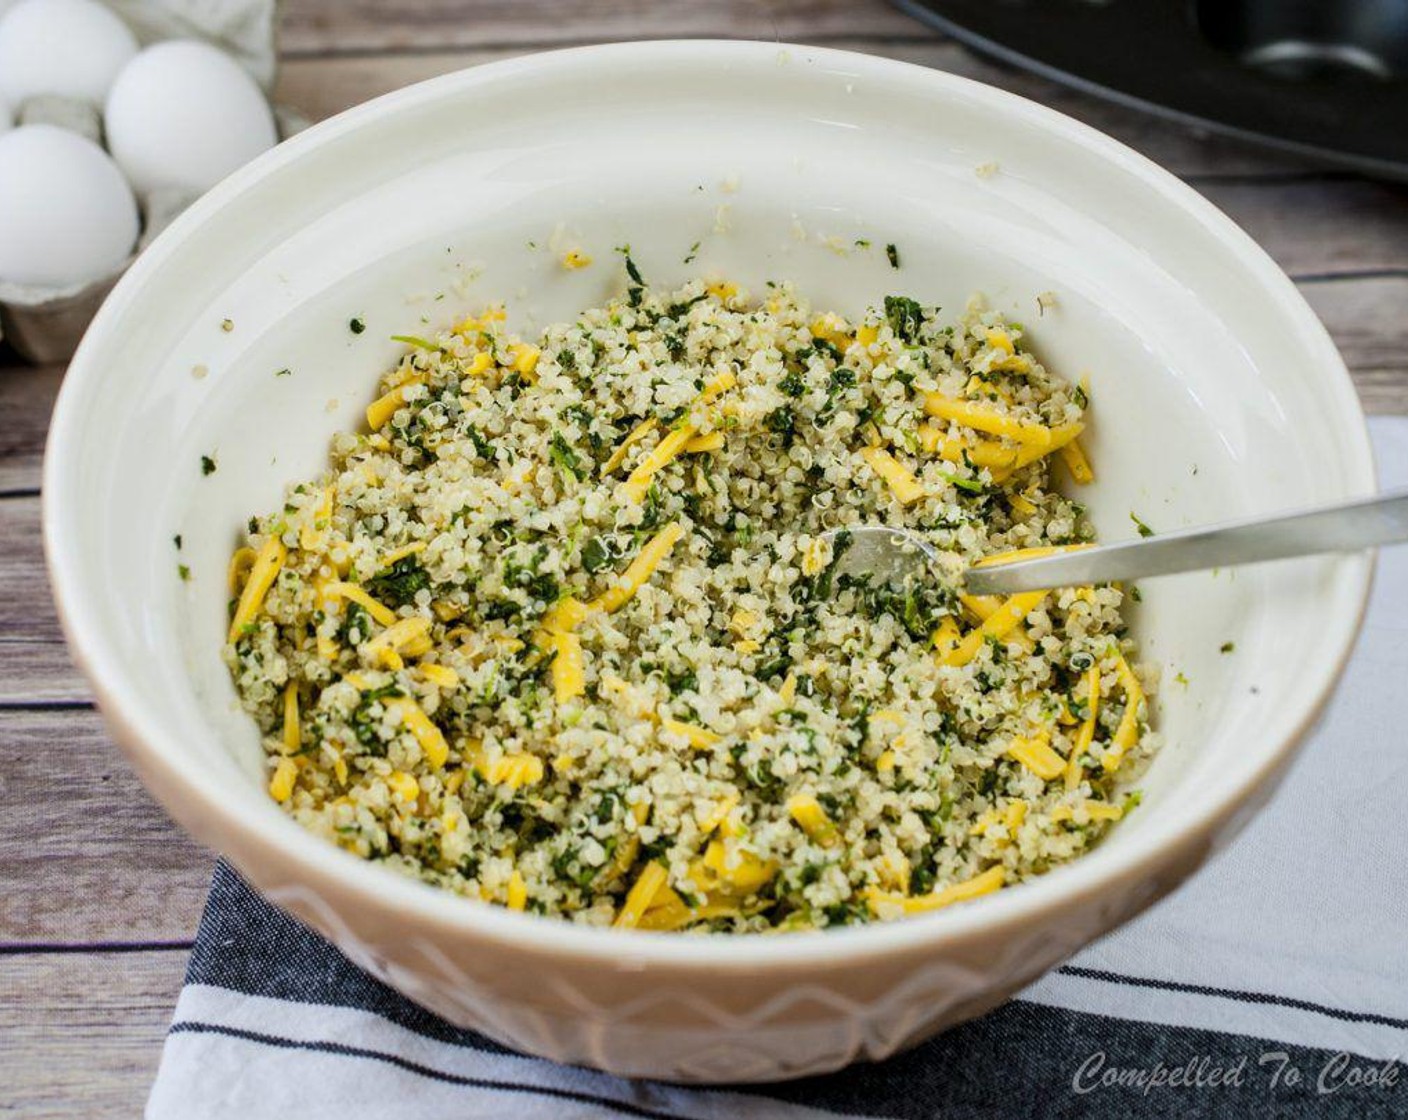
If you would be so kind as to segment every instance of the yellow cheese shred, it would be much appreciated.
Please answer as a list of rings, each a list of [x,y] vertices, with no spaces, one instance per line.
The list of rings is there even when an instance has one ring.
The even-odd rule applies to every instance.
[[[640,848],[639,828],[645,824],[649,816],[651,805],[647,802],[637,802],[632,804],[630,810],[636,829],[631,831],[624,842],[620,843],[612,860],[613,876],[618,877],[624,875],[634,863]]]
[[[706,749],[718,743],[721,737],[710,730],[673,719],[665,719],[660,722],[662,728],[687,740],[691,746],[697,749]]]
[[[511,369],[523,376],[525,380],[532,380],[541,354],[540,349],[535,345],[519,342],[510,347],[510,355]]]
[[[621,910],[613,923],[614,928],[625,929],[635,928],[639,923],[660,889],[666,885],[668,874],[665,868],[655,861],[650,861],[642,871],[628,893]]]
[[[707,434],[693,437],[684,444],[683,451],[687,454],[698,454],[711,452],[722,449],[725,445],[725,438],[722,432],[715,431]]]
[[[546,771],[542,760],[531,754],[521,753],[503,756],[490,762],[478,762],[476,767],[488,782],[495,785],[505,785],[515,790],[541,781]]]
[[[746,898],[765,886],[776,875],[778,868],[775,861],[765,860],[744,848],[735,848],[732,852],[724,841],[714,839],[709,842],[702,857],[691,863],[689,877],[702,894],[711,899],[722,897],[734,901]]]
[[[1008,754],[1037,776],[1048,781],[1060,776],[1065,768],[1066,762],[1050,744],[1050,731],[1043,731],[1034,736],[1015,738],[1006,750]]]
[[[590,604],[597,609],[613,612],[625,604],[650,577],[654,571],[670,552],[684,532],[678,522],[672,522],[659,531],[641,550],[624,572],[609,588]]]
[[[634,469],[622,487],[623,496],[633,504],[642,501],[649,487],[652,476],[680,454],[697,432],[692,425],[686,424],[666,434]]]
[[[414,776],[404,771],[394,770],[387,778],[387,784],[400,799],[408,804],[414,803],[418,800],[420,793],[420,787]]]
[[[368,406],[366,413],[367,425],[374,433],[382,428],[406,402],[406,390],[410,385],[422,384],[424,375],[416,375],[401,383]]]
[[[1000,865],[989,869],[965,881],[931,893],[915,897],[909,897],[873,891],[868,895],[872,909],[879,913],[885,904],[897,905],[907,914],[923,913],[939,909],[997,891],[1005,884],[1005,870]]]
[[[231,623],[227,640],[234,644],[246,626],[252,622],[258,613],[265,597],[282,567],[287,555],[287,549],[276,534],[271,534],[257,554],[240,595]]]
[[[1087,456],[1078,439],[1074,439],[1057,450],[1059,455],[1076,483],[1084,485],[1094,481],[1094,473]]]
[[[299,529],[299,547],[306,551],[318,551],[324,546],[327,536],[327,526],[332,514],[335,492],[334,487],[328,486],[323,488],[319,504],[313,511],[311,516]]]
[[[289,681],[284,690],[284,718],[282,734],[284,753],[288,755],[296,754],[301,749],[301,734],[297,686],[293,681]]]
[[[947,436],[940,425],[928,422],[919,428],[920,448],[929,453],[935,453],[946,461],[958,464],[964,463],[965,459],[975,467],[994,469],[1011,469],[1021,448],[991,441],[966,439]]]
[[[810,795],[798,794],[788,799],[786,806],[789,815],[814,842],[826,847],[834,845],[840,838],[838,831],[816,798]]]
[[[976,562],[973,566],[978,567],[998,566],[1003,564],[1042,558],[1090,548],[1091,544],[1083,543],[1074,545],[1058,546],[1042,546],[1018,549],[989,555]]]
[[[374,621],[384,626],[390,626],[398,620],[395,612],[370,596],[363,588],[355,584],[343,581],[329,581],[322,586],[321,593],[326,599],[346,599],[356,603],[366,611]]]
[[[649,434],[658,424],[657,418],[650,417],[640,423],[628,434],[601,468],[601,475],[609,475],[624,461],[631,446]]]
[[[437,770],[443,767],[448,757],[449,748],[444,736],[415,701],[407,696],[382,701],[389,707],[394,707],[399,710],[404,725],[418,741],[429,765]]]
[[[965,593],[960,593],[959,598],[960,603],[980,622],[984,621],[992,615],[1002,604],[1001,598],[997,596],[977,596]]]
[[[1045,599],[1047,591],[1034,591],[1016,594],[1006,600],[979,627],[968,634],[940,658],[942,664],[950,666],[964,666],[974,658],[988,639],[1000,640],[1005,637],[1022,622],[1025,617]]]
[[[452,689],[459,687],[460,679],[456,671],[446,666],[434,663],[420,665],[420,674],[429,682],[441,688]]]
[[[895,496],[902,504],[908,504],[924,496],[924,488],[915,475],[883,448],[867,447],[860,452],[861,456],[874,472],[888,485]]]
[[[247,579],[250,571],[257,557],[256,551],[248,546],[237,548],[232,555],[227,570],[227,585],[229,594],[233,597],[239,594]]]
[[[378,566],[383,569],[408,556],[414,555],[424,551],[428,543],[424,541],[414,541],[390,551],[378,558]]]
[[[679,929],[697,920],[703,915],[690,909],[679,895],[666,885],[660,889],[646,912],[640,919],[636,927],[643,930],[664,931],[671,931]]]
[[[525,880],[519,871],[515,868],[510,877],[506,892],[506,905],[508,909],[515,911],[522,911],[526,908],[527,896],[527,888]]]
[[[1082,773],[1080,761],[1091,746],[1096,728],[1101,696],[1101,672],[1098,662],[1086,672],[1087,688],[1087,715],[1078,732],[1065,769],[1064,784],[1068,791],[1073,790],[1079,785]]]
[[[582,645],[579,637],[572,630],[554,632],[552,638],[555,654],[551,667],[555,699],[561,704],[585,693],[584,655]]]
[[[925,394],[924,407],[929,414],[987,434],[1003,437],[1024,445],[1035,445],[1049,449],[1051,430],[1042,424],[1021,421],[978,404],[949,397],[935,392]]]
[[[701,399],[707,402],[711,400],[737,385],[737,377],[735,373],[729,370],[725,370],[706,383],[701,393]]]
[[[401,654],[420,640],[427,638],[431,627],[430,619],[418,616],[397,620],[366,644],[366,651],[369,656],[391,670],[398,671],[405,667]]]
[[[1123,656],[1119,656],[1117,662],[1117,675],[1126,699],[1124,713],[1111,741],[1111,745],[1102,758],[1103,769],[1109,773],[1119,768],[1126,753],[1137,742],[1139,711],[1145,700],[1143,689],[1134,673]]]
[[[282,803],[287,802],[292,795],[297,774],[297,766],[292,758],[281,758],[277,764],[269,783],[269,792],[275,801]]]
[[[1047,430],[1048,438],[1045,444],[1033,443],[1026,444],[1019,449],[1010,468],[993,470],[993,479],[998,482],[1005,481],[1011,474],[1052,453],[1064,450],[1077,438],[1083,429],[1083,424],[1074,423]]]

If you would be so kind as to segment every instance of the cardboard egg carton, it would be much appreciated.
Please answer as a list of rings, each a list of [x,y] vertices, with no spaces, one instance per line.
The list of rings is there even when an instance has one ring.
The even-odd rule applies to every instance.
[[[110,275],[82,284],[59,289],[9,283],[0,278],[0,335],[23,357],[38,364],[68,361],[99,306],[134,258],[194,198],[183,193],[158,191],[138,198],[143,228],[134,254]],[[272,94],[277,72],[278,0],[101,0],[125,21],[143,46],[166,39],[201,39],[224,50],[252,75],[267,95]],[[93,130],[101,128],[101,119],[90,107],[56,98],[36,98],[15,109],[19,121],[43,120],[93,138]],[[280,140],[299,130],[307,121],[276,105],[274,109]]]

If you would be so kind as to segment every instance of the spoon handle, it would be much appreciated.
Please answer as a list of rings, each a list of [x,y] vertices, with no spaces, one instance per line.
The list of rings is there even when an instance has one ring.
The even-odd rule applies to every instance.
[[[1255,518],[1212,527],[1175,532],[1041,558],[973,568],[964,573],[965,589],[974,594],[1001,595],[1066,586],[1079,586],[1333,552],[1348,552],[1408,540],[1408,489],[1293,514]]]

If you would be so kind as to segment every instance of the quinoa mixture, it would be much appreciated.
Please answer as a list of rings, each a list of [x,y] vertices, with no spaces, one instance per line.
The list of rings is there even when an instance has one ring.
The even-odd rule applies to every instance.
[[[1078,547],[1092,538],[1080,503],[1060,494],[1093,478],[1080,443],[1088,391],[1045,370],[1024,343],[1023,328],[975,305],[957,317],[894,295],[856,321],[813,309],[787,285],[754,293],[697,278],[674,292],[650,289],[628,256],[622,296],[522,341],[494,307],[432,338],[413,337],[367,412],[368,431],[335,437],[327,474],[289,489],[283,509],[253,520],[230,568],[231,629],[224,653],[242,701],[264,736],[271,794],[302,826],[360,856],[469,897],[584,923],[657,930],[772,931],[849,924],[938,909],[1024,880],[1087,851],[1139,798],[1126,788],[1157,744],[1146,723],[1150,674],[1135,665],[1118,586],[1081,587],[991,601],[962,594],[952,579],[886,586],[835,571],[848,539],[821,533],[867,523],[910,528],[961,565],[1023,550]]]

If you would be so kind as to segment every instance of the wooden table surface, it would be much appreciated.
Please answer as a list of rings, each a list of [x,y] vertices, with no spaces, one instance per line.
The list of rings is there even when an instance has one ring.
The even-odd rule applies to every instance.
[[[0,1115],[100,1117],[137,1115],[148,1091],[205,893],[213,858],[178,831],[144,792],[104,733],[86,685],[68,662],[45,577],[40,539],[40,466],[48,419],[64,369],[24,367],[0,350],[0,712]],[[971,76],[1041,101],[1109,132],[1182,176],[1245,227],[1292,276],[1338,342],[1369,412],[1408,411],[1408,191],[1288,161],[1125,110],[977,58],[875,0],[285,0],[279,100],[320,118],[377,94],[447,71],[541,49],[608,40],[699,36],[779,39],[856,49]]]

